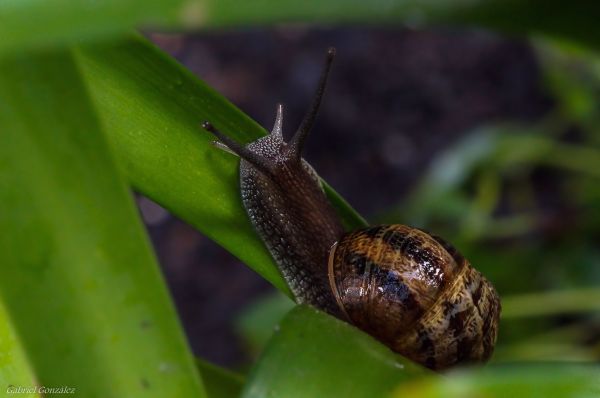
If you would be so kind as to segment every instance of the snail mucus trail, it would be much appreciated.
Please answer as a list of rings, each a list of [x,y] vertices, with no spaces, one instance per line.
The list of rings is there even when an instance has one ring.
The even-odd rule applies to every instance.
[[[301,157],[303,147],[320,105],[335,50],[330,48],[312,104],[296,132],[287,143],[282,136],[283,107],[279,103],[274,126],[270,134],[247,145],[242,145],[220,132],[207,121],[202,126],[219,138],[219,144],[240,157],[240,187],[243,204],[252,223],[274,259],[298,303],[306,303],[354,325],[378,339],[395,351],[432,369],[441,370],[459,363],[484,362],[491,356],[496,340],[500,309],[499,297],[492,285],[447,242],[418,229],[402,225],[380,225],[346,233],[334,209],[326,197],[317,174]]]

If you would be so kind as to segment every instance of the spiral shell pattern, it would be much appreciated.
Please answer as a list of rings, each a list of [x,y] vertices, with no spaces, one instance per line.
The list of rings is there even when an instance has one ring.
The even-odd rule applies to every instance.
[[[500,310],[500,300],[493,286],[451,246],[441,239],[414,228],[398,224],[371,227],[345,234],[330,252],[328,270],[329,281],[338,305],[350,322],[389,346],[395,351],[432,369],[441,370],[457,363],[484,362],[491,356],[496,341]]]

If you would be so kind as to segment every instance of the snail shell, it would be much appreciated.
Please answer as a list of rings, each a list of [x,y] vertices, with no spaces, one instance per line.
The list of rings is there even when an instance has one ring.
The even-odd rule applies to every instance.
[[[388,345],[395,351],[432,369],[442,369],[460,362],[483,362],[489,358],[495,345],[500,308],[498,295],[490,283],[453,248],[442,240],[417,229],[397,224],[371,227],[346,234],[331,250],[328,265],[329,282],[337,302],[349,321]]]

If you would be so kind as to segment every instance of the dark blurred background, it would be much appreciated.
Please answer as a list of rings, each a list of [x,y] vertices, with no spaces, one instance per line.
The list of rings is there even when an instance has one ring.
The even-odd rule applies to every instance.
[[[327,92],[305,155],[321,176],[368,220],[413,223],[438,231],[484,265],[482,270],[496,282],[501,293],[564,286],[538,277],[542,270],[535,264],[517,279],[525,279],[512,289],[507,280],[532,259],[544,261],[536,252],[563,240],[563,234],[581,232],[580,224],[564,226],[563,221],[583,217],[578,200],[569,200],[565,185],[572,174],[536,161],[515,169],[499,161],[491,165],[485,152],[475,160],[469,155],[460,180],[439,195],[434,193],[429,199],[444,198],[444,204],[411,212],[415,201],[421,201],[424,184],[446,167],[440,159],[461,158],[463,148],[477,145],[479,137],[497,137],[496,131],[476,133],[481,128],[503,125],[529,126],[522,135],[548,125],[557,126],[553,137],[562,142],[585,142],[587,138],[563,115],[556,116],[557,99],[548,87],[548,72],[543,72],[537,50],[528,42],[483,31],[447,29],[429,30],[365,28],[318,29],[295,26],[270,29],[213,32],[187,36],[148,33],[154,42],[265,127],[271,129],[277,101],[285,104],[284,133],[293,133],[311,100],[327,47],[334,46],[338,49]],[[236,326],[237,319],[259,298],[271,295],[273,287],[218,246],[147,199],[139,197],[139,203],[194,352],[211,362],[232,367],[244,366],[251,355]],[[581,268],[594,274],[589,283],[598,277],[598,253]],[[482,244],[495,259],[486,261]],[[569,320],[553,320],[553,325],[562,325]],[[589,247],[598,242],[596,232]],[[590,344],[597,344],[597,334]]]

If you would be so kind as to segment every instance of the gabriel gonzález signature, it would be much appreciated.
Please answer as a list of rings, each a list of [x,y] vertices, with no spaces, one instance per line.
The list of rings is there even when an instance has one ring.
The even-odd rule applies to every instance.
[[[7,394],[45,394],[73,394],[77,391],[75,387],[63,386],[58,387],[38,386],[22,386],[8,385],[6,391]]]

